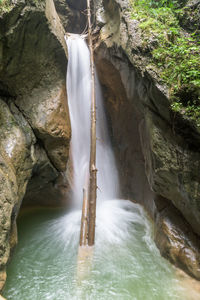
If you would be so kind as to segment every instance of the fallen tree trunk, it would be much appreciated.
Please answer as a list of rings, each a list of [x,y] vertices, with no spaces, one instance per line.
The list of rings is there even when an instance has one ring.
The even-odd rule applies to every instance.
[[[95,76],[94,55],[92,37],[91,13],[90,1],[91,0],[87,0],[88,30],[88,38],[90,54],[91,79],[91,128],[90,139],[91,137],[90,144],[90,161],[89,170],[90,174],[89,191],[89,220],[88,239],[88,243],[89,247],[94,245],[95,237],[95,231],[96,213],[96,209],[97,187],[97,177],[96,172],[97,174],[96,163],[96,108],[95,85]]]
[[[88,226],[89,220],[88,215],[89,211],[88,194],[86,188],[84,188],[83,191],[83,198],[82,215],[81,222],[80,239],[80,246],[87,246],[88,244]]]
[[[89,188],[87,183],[85,188],[83,190],[83,197],[82,216],[81,220],[80,241],[80,246],[94,246],[95,234],[96,210],[97,185],[97,177],[96,172],[97,174],[96,163],[96,108],[95,85],[95,76],[94,55],[92,37],[91,12],[90,4],[90,0],[87,0],[88,29],[88,40],[90,55],[91,80],[91,118],[90,141],[90,152],[89,175]]]

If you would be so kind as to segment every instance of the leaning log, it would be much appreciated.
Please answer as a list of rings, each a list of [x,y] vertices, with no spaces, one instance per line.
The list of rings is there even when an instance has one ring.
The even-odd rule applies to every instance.
[[[88,245],[93,247],[95,239],[95,232],[96,212],[96,208],[97,188],[97,184],[96,153],[96,108],[95,85],[95,75],[94,56],[92,36],[91,13],[90,0],[87,0],[87,5],[88,27],[88,39],[90,54],[91,79],[91,117],[90,150],[90,159],[89,170],[90,174],[89,187],[89,218],[88,241]]]
[[[86,188],[84,188],[83,191],[83,198],[82,213],[81,222],[80,239],[80,246],[87,246],[88,244],[88,231],[89,219],[88,215],[89,211],[88,194]]]

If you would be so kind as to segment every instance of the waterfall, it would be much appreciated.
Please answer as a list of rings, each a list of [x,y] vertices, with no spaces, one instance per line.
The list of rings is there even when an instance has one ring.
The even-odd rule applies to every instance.
[[[98,198],[95,245],[90,275],[85,277],[81,285],[77,281],[77,256],[80,233],[81,207],[82,201],[82,191],[88,170],[90,146],[90,121],[91,83],[89,53],[86,43],[81,37],[74,35],[67,40],[69,52],[67,83],[68,98],[72,129],[71,151],[73,164],[74,179],[73,200],[77,207],[72,211],[66,213],[50,210],[46,212],[38,210],[34,213],[24,213],[24,218],[20,218],[19,231],[20,241],[8,271],[9,275],[5,291],[5,298],[14,300],[29,299],[35,300],[40,299],[78,300],[89,299],[118,299],[179,300],[186,299],[187,288],[182,288],[183,282],[176,277],[174,268],[165,260],[161,257],[152,238],[152,226],[143,209],[140,205],[126,200],[119,199],[118,177],[114,157],[109,139],[100,86],[96,75],[97,115],[97,138]]]
[[[82,202],[83,194],[83,188],[85,185],[89,172],[90,146],[90,132],[91,114],[90,110],[91,104],[91,80],[90,57],[90,53],[84,38],[78,35],[71,35],[67,38],[68,54],[67,83],[67,92],[72,131],[71,148],[71,153],[73,168],[73,202],[80,207]],[[119,189],[118,176],[114,156],[109,138],[107,124],[104,110],[103,99],[100,85],[97,74],[95,74],[96,94],[97,116],[97,186],[98,184],[97,199],[98,203],[107,199],[115,199],[119,197]]]

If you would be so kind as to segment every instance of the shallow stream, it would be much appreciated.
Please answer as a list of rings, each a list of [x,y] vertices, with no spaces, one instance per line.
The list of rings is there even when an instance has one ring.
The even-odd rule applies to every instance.
[[[60,211],[48,210],[40,210],[24,213],[19,219],[19,242],[13,258],[8,270],[8,276],[4,296],[9,300],[57,300],[69,300],[73,299],[82,300],[107,300],[112,299],[129,300],[154,300],[185,299],[183,295],[184,290],[176,275],[175,268],[161,257],[152,239],[152,227],[142,208],[138,205],[124,200],[110,200],[102,203],[98,208],[96,232],[96,244],[90,272],[80,281],[77,274],[77,258],[80,224],[80,211],[76,211],[66,214]]]
[[[68,61],[67,82],[68,99],[72,131],[71,150],[73,169],[73,191],[72,198],[74,206],[72,212],[62,212],[51,210],[39,210],[25,213],[18,219],[19,242],[13,258],[8,270],[8,276],[4,296],[9,300],[99,300],[117,299],[122,300],[166,300],[185,299],[182,283],[176,277],[176,269],[161,257],[152,239],[153,232],[151,224],[141,206],[126,200],[120,200],[120,189],[117,170],[108,131],[100,85],[96,75],[97,121],[97,139],[98,199],[96,227],[96,237],[94,250],[91,261],[85,267],[85,272],[80,272],[82,268],[78,259],[78,249],[80,229],[82,190],[87,180],[90,149],[90,110],[91,88],[90,55],[86,43],[82,37],[75,35],[67,38],[69,57]]]

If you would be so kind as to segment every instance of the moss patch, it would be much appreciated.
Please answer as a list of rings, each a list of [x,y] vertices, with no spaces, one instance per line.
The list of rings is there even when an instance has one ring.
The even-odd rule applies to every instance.
[[[184,10],[184,4],[174,0],[130,0],[131,4],[131,12],[132,18],[139,21],[139,27],[142,33],[142,37],[145,45],[148,45],[149,50],[152,60],[152,67],[159,67],[161,70],[161,77],[163,81],[169,88],[172,109],[179,112],[196,123],[199,128],[200,124],[200,61],[199,57],[200,51],[200,43],[195,39],[193,35],[183,30],[179,23],[180,16]]]

